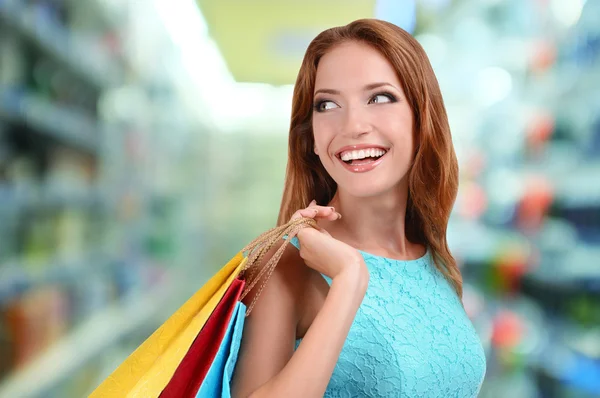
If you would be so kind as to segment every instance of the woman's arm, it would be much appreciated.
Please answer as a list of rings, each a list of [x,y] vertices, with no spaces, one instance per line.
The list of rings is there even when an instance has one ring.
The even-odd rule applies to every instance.
[[[294,248],[289,247],[285,252],[245,324],[241,348],[232,383],[233,397],[323,397],[350,328],[367,288],[368,273],[361,257],[346,259],[342,272],[335,276],[323,305],[305,335],[298,349],[294,353],[297,325],[302,316],[302,297],[309,279],[310,270]],[[253,298],[250,293],[244,301],[250,302]]]

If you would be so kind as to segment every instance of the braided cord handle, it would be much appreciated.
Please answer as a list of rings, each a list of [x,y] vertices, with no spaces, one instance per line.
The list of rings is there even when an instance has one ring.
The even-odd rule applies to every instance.
[[[302,228],[309,227],[317,228],[316,220],[309,218],[300,218],[291,221],[286,224],[273,228],[260,235],[245,247],[242,252],[248,251],[248,259],[241,273],[241,277],[246,280],[246,284],[239,300],[243,300],[247,295],[257,284],[261,278],[266,275],[259,287],[257,293],[248,307],[246,313],[246,317],[249,316],[253,308],[290,241]],[[288,235],[284,242],[266,264],[261,267],[261,264],[266,253],[282,240],[285,235]]]

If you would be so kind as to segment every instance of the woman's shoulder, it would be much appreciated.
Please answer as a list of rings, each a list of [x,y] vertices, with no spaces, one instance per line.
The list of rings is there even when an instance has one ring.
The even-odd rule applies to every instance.
[[[258,310],[259,312],[270,311],[272,307],[285,305],[298,312],[303,291],[309,278],[309,273],[297,249],[293,246],[288,244],[277,263],[277,264],[271,275],[265,274],[243,300],[248,307],[259,293],[253,311]],[[264,256],[258,267],[264,267],[273,257],[285,242],[281,241],[276,243]]]

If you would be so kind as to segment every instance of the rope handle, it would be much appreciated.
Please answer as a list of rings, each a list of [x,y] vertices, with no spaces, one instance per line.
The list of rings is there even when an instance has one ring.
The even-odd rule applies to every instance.
[[[273,228],[263,233],[242,249],[243,253],[248,252],[248,259],[240,274],[241,278],[245,279],[246,284],[239,300],[243,300],[247,295],[266,274],[266,276],[260,285],[256,294],[246,310],[246,318],[250,314],[290,241],[302,229],[308,227],[318,228],[316,222],[313,218],[298,218],[278,227]],[[287,237],[284,242],[264,266],[260,266],[265,255],[287,234]]]

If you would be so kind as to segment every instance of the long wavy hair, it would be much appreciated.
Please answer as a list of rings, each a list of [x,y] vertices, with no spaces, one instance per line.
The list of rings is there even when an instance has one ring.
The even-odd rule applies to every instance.
[[[447,116],[439,85],[426,53],[418,42],[407,32],[391,23],[374,19],[361,19],[344,26],[331,28],[322,32],[310,43],[303,60],[294,88],[285,184],[277,225],[285,224],[298,209],[305,208],[313,198],[320,204],[326,204],[331,201],[337,189],[337,184],[326,171],[319,158],[313,151],[314,139],[312,126],[313,96],[318,63],[322,56],[335,46],[345,42],[354,41],[368,44],[384,55],[397,72],[404,92],[413,112],[414,120],[415,151],[413,164],[409,172],[409,189],[405,223],[407,238],[412,242],[428,246],[436,266],[453,286],[459,297],[462,297],[462,278],[455,260],[450,252],[446,237],[448,221],[458,191],[458,167]]]

